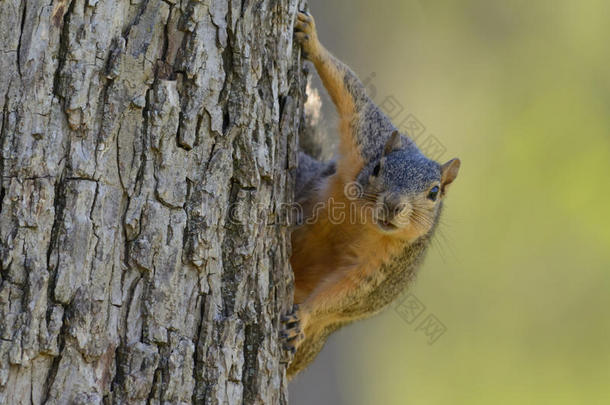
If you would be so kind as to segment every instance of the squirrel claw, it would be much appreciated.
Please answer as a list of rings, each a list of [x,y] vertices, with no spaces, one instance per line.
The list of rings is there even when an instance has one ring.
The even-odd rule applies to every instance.
[[[281,318],[282,323],[288,325],[299,322],[299,319],[297,315],[298,307],[298,305],[294,305],[293,308],[292,312],[284,315]]]
[[[295,33],[302,32],[302,33],[306,33],[308,28],[307,24],[299,20],[300,21],[296,21],[294,27]]]
[[[300,326],[300,320],[298,314],[298,305],[295,305],[290,313],[281,316],[282,328],[279,335],[282,342],[282,350],[291,357],[286,362],[290,362],[292,357],[295,353],[300,342],[305,337]]]
[[[285,351],[291,353],[289,354],[294,354],[296,352],[296,348],[293,346],[288,345],[284,345],[282,346]]]
[[[311,18],[311,14],[304,10],[299,10],[297,14],[297,18],[301,20],[307,21],[311,21],[312,17]]]

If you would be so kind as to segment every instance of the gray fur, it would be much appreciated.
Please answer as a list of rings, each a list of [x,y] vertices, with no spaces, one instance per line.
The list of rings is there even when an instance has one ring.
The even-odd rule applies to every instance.
[[[365,167],[357,177],[357,181],[363,185],[368,184],[367,179],[373,168],[382,157],[384,147],[392,135],[397,130],[391,121],[368,96],[362,83],[351,69],[333,57],[334,61],[344,72],[344,86],[351,95],[355,106],[355,113],[350,125],[351,132],[365,162]],[[440,181],[440,165],[424,156],[413,141],[406,135],[402,133],[403,147],[387,156],[386,163],[387,168],[384,172],[384,182],[387,186],[387,191],[417,193],[425,190],[433,181]]]
[[[335,173],[336,169],[336,165],[334,161],[328,162],[321,162],[315,159],[303,152],[299,152],[298,161],[298,167],[296,179],[296,201],[301,201],[307,198],[310,191],[314,190],[321,180]]]
[[[350,123],[352,133],[363,157],[366,162],[370,162],[380,156],[384,146],[387,141],[396,128],[391,121],[368,96],[362,83],[351,69],[341,62],[335,59],[336,63],[344,70],[344,86],[351,95],[355,106],[355,113],[354,117]],[[412,141],[405,139],[407,142],[412,144]]]
[[[384,192],[390,192],[403,195],[414,195],[426,191],[435,183],[441,182],[441,169],[440,164],[427,158],[414,147],[408,148],[395,151],[382,158],[377,158],[369,163],[360,173],[357,178],[358,183],[364,186],[365,190],[369,190],[369,180],[374,168],[378,163],[382,162],[382,167],[378,175],[381,181],[377,181],[370,191],[375,193]]]

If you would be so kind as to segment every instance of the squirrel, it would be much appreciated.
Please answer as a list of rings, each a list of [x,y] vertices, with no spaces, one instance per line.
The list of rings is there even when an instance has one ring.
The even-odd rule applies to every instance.
[[[425,157],[407,134],[400,134],[389,119],[367,95],[363,84],[350,69],[331,54],[318,40],[313,17],[305,11],[299,11],[295,19],[294,36],[300,45],[303,57],[313,63],[338,112],[340,135],[337,162],[325,163],[319,162],[303,153],[299,153],[296,194],[296,200],[303,211],[291,237],[293,251],[290,259],[295,281],[293,311],[282,317],[283,326],[280,333],[284,349],[291,359],[286,374],[290,380],[311,362],[322,348],[330,334],[346,324],[376,314],[391,302],[408,286],[423,258],[439,218],[448,187],[456,178],[460,167],[460,159],[453,159],[442,165]]]

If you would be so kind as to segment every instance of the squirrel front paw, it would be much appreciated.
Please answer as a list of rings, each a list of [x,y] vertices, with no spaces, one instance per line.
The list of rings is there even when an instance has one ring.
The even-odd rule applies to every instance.
[[[304,11],[298,11],[294,27],[294,35],[301,46],[303,55],[307,59],[312,60],[317,54],[319,50],[319,44],[316,31],[314,18],[308,13]]]
[[[290,362],[300,344],[304,338],[304,334],[301,329],[301,322],[298,313],[299,305],[294,305],[291,312],[281,317],[282,326],[280,332],[280,337],[282,344],[282,348],[287,356],[288,357],[287,362]]]

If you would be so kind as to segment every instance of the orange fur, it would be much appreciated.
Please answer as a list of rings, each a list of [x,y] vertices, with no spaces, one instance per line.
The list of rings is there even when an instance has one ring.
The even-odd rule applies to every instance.
[[[370,210],[362,209],[362,202],[344,197],[344,182],[339,172],[328,179],[326,186],[320,191],[327,206],[318,211],[316,219],[313,223],[303,225],[294,231],[292,237],[293,252],[290,260],[295,276],[295,303],[303,304],[308,307],[331,307],[333,302],[340,302],[342,296],[352,291],[360,282],[368,277],[375,277],[378,269],[393,256],[400,252],[405,242],[418,236],[408,229],[401,233],[389,235],[381,233],[370,215]],[[342,216],[344,220],[334,221],[330,214],[331,206],[335,217]],[[315,308],[308,308],[315,312]]]

